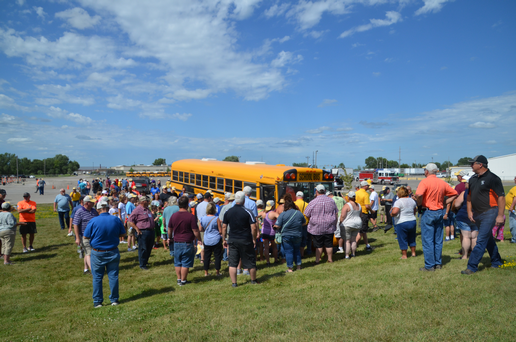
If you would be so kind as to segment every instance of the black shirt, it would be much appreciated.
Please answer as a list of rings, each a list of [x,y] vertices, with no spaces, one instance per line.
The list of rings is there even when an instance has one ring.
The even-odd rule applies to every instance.
[[[469,192],[471,196],[472,211],[476,214],[482,213],[490,209],[498,206],[497,200],[499,196],[505,196],[504,189],[500,178],[488,169],[484,174],[472,176],[469,181]]]
[[[160,197],[161,201],[164,203],[168,201],[168,200],[171,196],[171,194],[167,193],[161,193],[159,197]]]
[[[224,218],[223,223],[231,227],[228,238],[228,242],[232,242],[236,240],[240,241],[249,242],[253,242],[252,232],[251,228],[251,224],[254,224],[256,222],[252,212],[246,208],[242,205],[235,205],[224,214]]]

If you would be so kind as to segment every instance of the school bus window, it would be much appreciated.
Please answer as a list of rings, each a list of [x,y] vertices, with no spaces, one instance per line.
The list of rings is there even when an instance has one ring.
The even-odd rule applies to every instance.
[[[233,180],[227,179],[226,178],[225,184],[226,184],[225,186],[226,192],[233,193]]]
[[[215,189],[216,188],[215,183],[215,179],[217,178],[213,177],[209,177],[210,183],[209,187],[212,189]]]
[[[208,187],[208,176],[203,175],[202,178],[203,176],[203,184],[202,186],[206,188]]]
[[[243,187],[242,186],[242,181],[235,180],[234,183],[234,189],[235,193],[239,191],[242,191]]]
[[[252,188],[252,193],[251,191],[250,197],[255,198],[256,198],[256,183],[244,182],[244,187],[249,186]]]
[[[179,182],[183,182],[183,172],[179,172]]]
[[[173,181],[177,181],[178,179],[178,171],[173,171]]]
[[[201,178],[202,176],[198,174],[196,176],[196,184],[197,186],[201,186]]]
[[[190,184],[195,184],[196,174],[193,174],[193,172],[190,176]]]
[[[222,178],[217,178],[217,190],[225,191],[224,190],[224,179]]]
[[[189,173],[185,172],[184,175],[184,183],[189,183]]]

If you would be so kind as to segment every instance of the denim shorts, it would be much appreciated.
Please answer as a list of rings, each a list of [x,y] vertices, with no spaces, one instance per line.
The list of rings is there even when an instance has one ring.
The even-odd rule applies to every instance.
[[[457,227],[461,230],[468,231],[478,231],[478,227],[473,223],[466,222],[457,220],[456,223],[457,223]]]
[[[174,267],[180,267],[189,268],[193,267],[195,255],[195,251],[193,242],[189,243],[174,242]]]

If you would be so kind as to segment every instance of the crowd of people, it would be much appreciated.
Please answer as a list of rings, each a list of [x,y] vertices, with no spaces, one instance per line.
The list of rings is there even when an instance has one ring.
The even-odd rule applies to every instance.
[[[188,285],[188,274],[197,256],[203,265],[205,276],[209,276],[213,256],[215,276],[222,276],[222,261],[228,261],[230,279],[233,287],[238,287],[237,277],[241,274],[250,275],[250,284],[258,284],[256,266],[257,260],[266,261],[267,265],[285,263],[287,274],[301,269],[303,257],[315,252],[315,264],[319,264],[325,255],[328,263],[333,263],[333,252],[345,254],[345,261],[356,257],[357,246],[362,240],[368,253],[374,250],[368,239],[368,234],[382,229],[386,233],[393,227],[403,259],[416,256],[416,230],[418,215],[420,223],[424,264],[420,271],[429,272],[442,268],[443,241],[453,240],[459,233],[462,246],[460,253],[463,259],[468,259],[468,267],[461,273],[469,275],[478,271],[478,265],[486,248],[491,258],[491,268],[503,265],[495,240],[503,231],[505,221],[504,210],[508,208],[512,238],[511,242],[516,243],[516,185],[506,196],[500,179],[487,169],[487,158],[478,156],[470,161],[475,175],[470,178],[464,173],[457,174],[459,183],[455,188],[435,176],[439,168],[432,162],[425,167],[425,178],[420,183],[415,193],[407,185],[396,188],[383,187],[379,194],[375,190],[375,186],[366,181],[344,195],[334,195],[322,183],[315,187],[316,197],[307,204],[303,192],[297,192],[295,199],[289,192],[279,200],[253,201],[250,197],[252,190],[249,186],[234,194],[226,193],[223,200],[214,197],[210,190],[203,194],[188,193],[184,187],[179,193],[169,182],[163,186],[153,181],[150,190],[138,192],[135,185],[127,179],[80,181],[69,195],[63,188],[54,200],[54,209],[58,214],[61,230],[68,229],[68,236],[74,237],[80,255],[84,260],[83,274],[93,275],[93,293],[94,307],[102,307],[102,277],[107,273],[111,290],[110,300],[113,305],[118,305],[118,267],[120,259],[119,244],[125,244],[129,253],[137,250],[140,270],[148,271],[152,250],[163,247],[173,258],[178,287]],[[24,253],[34,251],[33,244],[36,231],[35,213],[38,207],[27,192],[17,206],[21,223],[15,221],[10,203],[3,203],[0,215],[0,235],[5,265],[12,264],[10,257],[17,225],[19,225]],[[1,190],[0,203],[5,197],[5,191]]]

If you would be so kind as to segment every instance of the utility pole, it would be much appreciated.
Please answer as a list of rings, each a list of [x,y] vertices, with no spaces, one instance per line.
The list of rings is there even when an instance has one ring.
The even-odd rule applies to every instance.
[[[17,155],[16,160],[17,175],[17,183],[19,183],[19,178],[18,163],[18,157]]]
[[[307,158],[307,168],[309,164],[309,156],[305,157]]]
[[[317,168],[317,156],[318,150],[316,150],[315,153],[315,165]]]
[[[44,176],[46,176],[46,159],[44,159]]]

